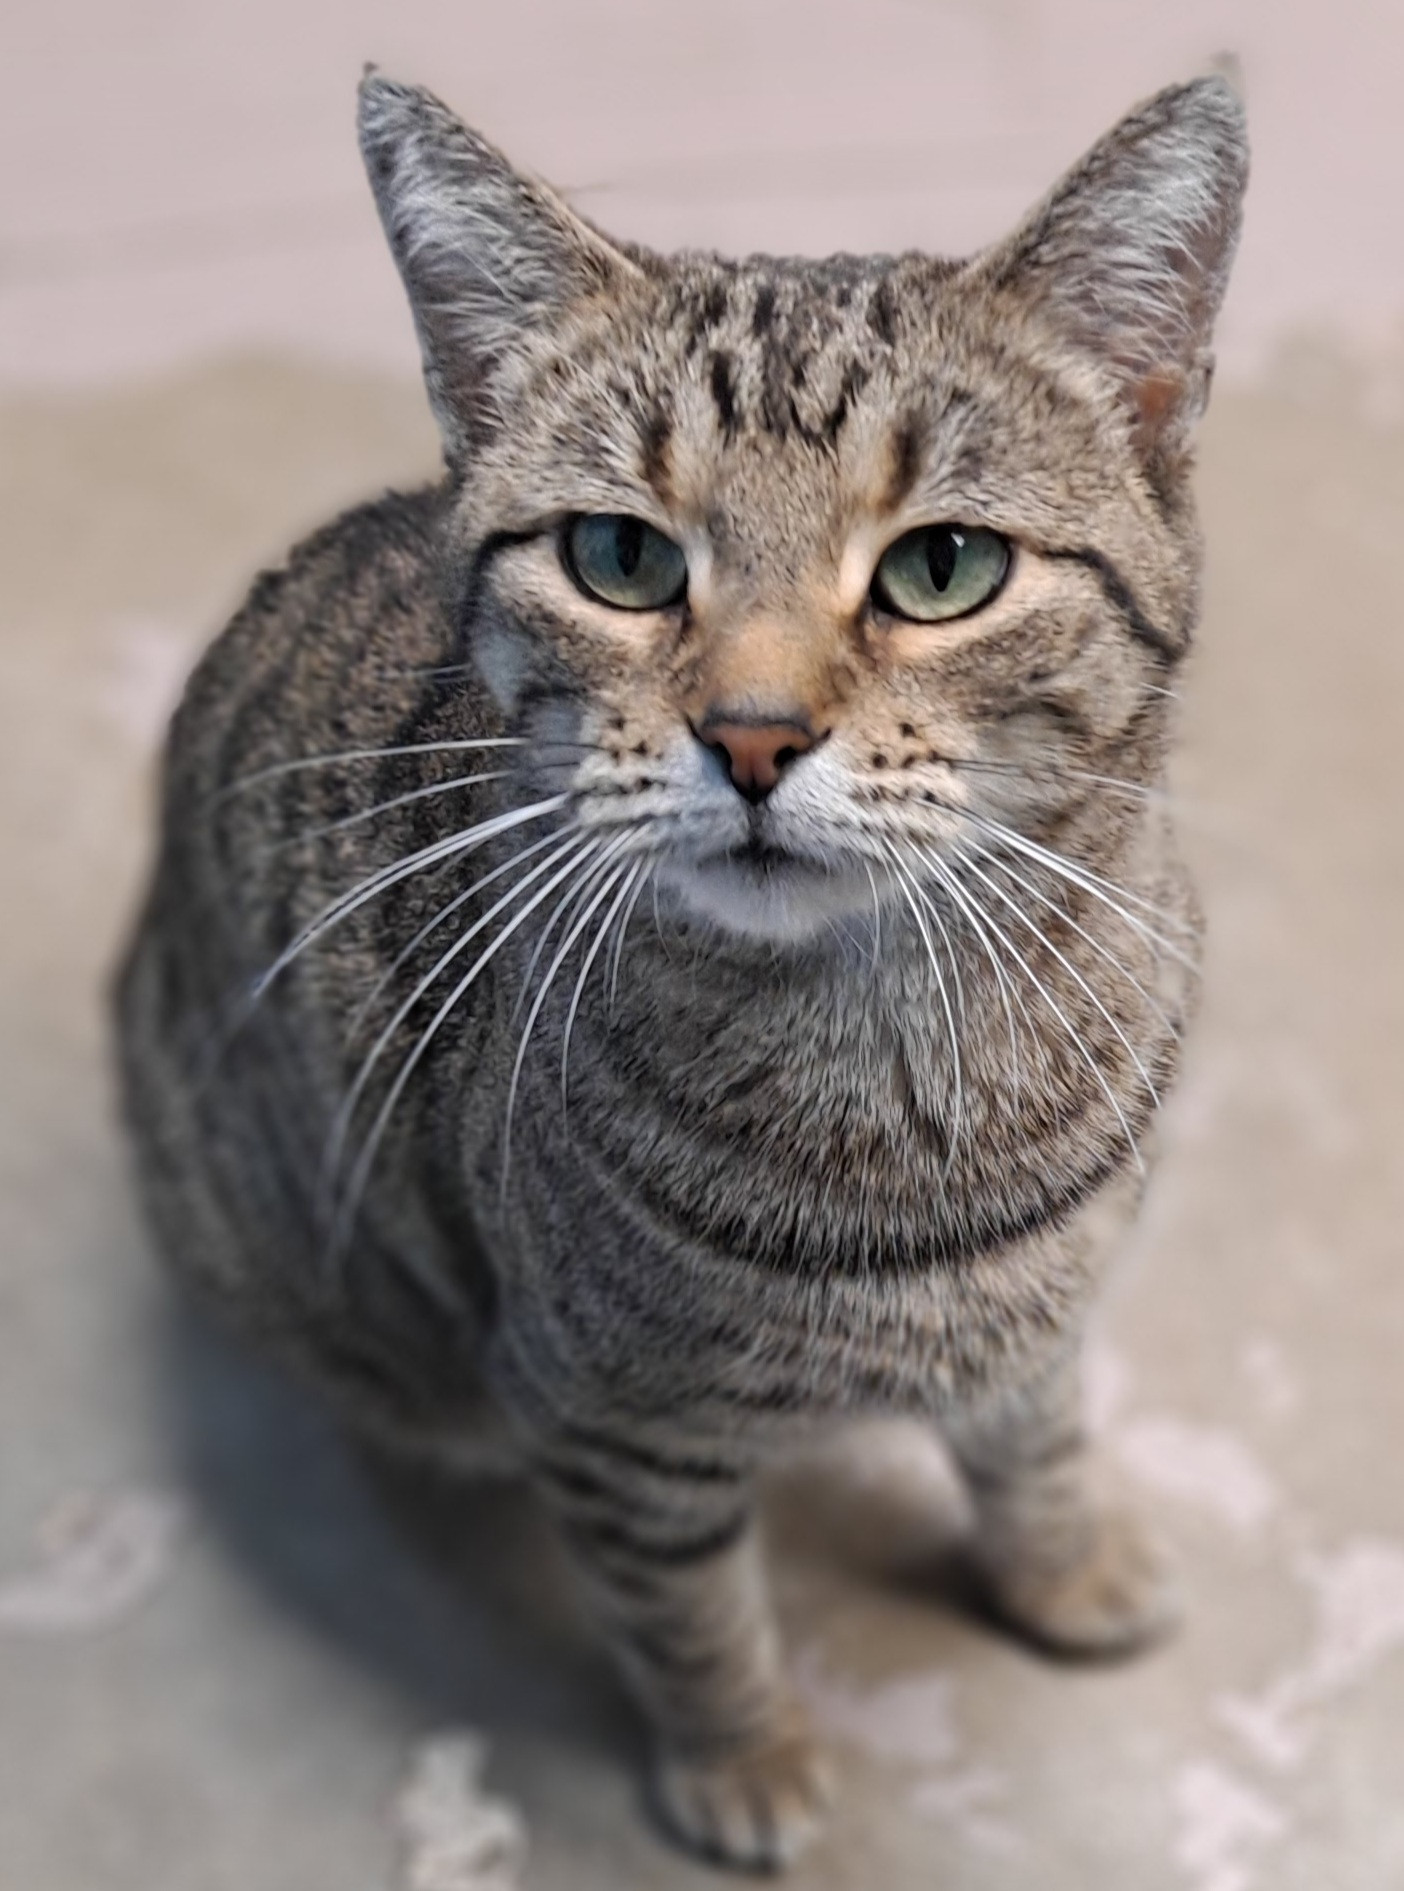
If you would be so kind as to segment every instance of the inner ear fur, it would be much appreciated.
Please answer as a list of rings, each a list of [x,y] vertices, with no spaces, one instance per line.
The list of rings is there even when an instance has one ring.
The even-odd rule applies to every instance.
[[[1211,340],[1239,234],[1249,160],[1244,113],[1238,96],[1224,78],[1212,77],[1164,89],[1124,118],[1060,181],[1011,238],[976,260],[971,270],[992,289],[1015,294],[1111,373],[1138,449],[1149,456],[1184,444],[1207,399],[1212,370]]]
[[[549,187],[516,171],[494,147],[424,88],[401,84],[370,68],[360,84],[358,123],[361,147],[380,216],[409,297],[420,340],[426,383],[450,463],[461,461],[479,430],[501,417],[499,372],[532,333],[561,320],[574,305],[618,289],[639,266],[585,222]]]

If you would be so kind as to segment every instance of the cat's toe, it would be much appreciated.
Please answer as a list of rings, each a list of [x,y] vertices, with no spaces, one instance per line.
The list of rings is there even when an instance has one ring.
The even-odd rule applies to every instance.
[[[980,1574],[992,1606],[1009,1625],[1049,1652],[1069,1658],[1108,1659],[1134,1654],[1167,1638],[1180,1625],[1181,1609],[1177,1585],[1164,1551],[1131,1511],[1113,1508],[1099,1518],[1087,1553],[1073,1565],[1054,1569],[1041,1566],[1036,1558],[1006,1566],[982,1565]]]
[[[761,1739],[721,1751],[694,1752],[665,1747],[659,1759],[656,1781],[662,1812],[671,1827],[689,1846],[715,1862],[754,1872],[776,1872],[793,1863],[817,1833],[830,1792],[830,1775],[821,1752],[797,1716],[788,1716],[782,1729]]]

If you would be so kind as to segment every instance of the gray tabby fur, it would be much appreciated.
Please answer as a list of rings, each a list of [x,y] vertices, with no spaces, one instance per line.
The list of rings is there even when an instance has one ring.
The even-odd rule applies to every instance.
[[[1078,1412],[1083,1323],[1137,1198],[1157,1102],[1175,1075],[1197,959],[1197,917],[1162,796],[1175,675],[1196,622],[1200,557],[1188,458],[1246,178],[1241,107],[1219,79],[1168,89],[1117,126],[1004,244],[964,265],[920,257],[664,258],[609,242],[419,90],[367,75],[361,137],[382,217],[413,304],[449,470],[443,485],[348,512],[264,576],[196,672],[170,733],[159,867],[119,988],[125,1098],[150,1215],[171,1262],[328,1391],[351,1426],[464,1467],[488,1433],[511,1446],[557,1518],[603,1631],[655,1731],[660,1803],[686,1840],[732,1864],[781,1864],[807,1839],[825,1793],[824,1768],[785,1685],[751,1518],[755,1470],[797,1438],[855,1411],[920,1414],[942,1429],[971,1481],[975,1561],[1009,1623],[1063,1652],[1113,1653],[1161,1632],[1169,1610],[1159,1563],[1132,1521],[1097,1497]],[[986,608],[947,626],[880,620],[865,600],[876,557],[901,532],[935,519],[991,526],[1017,546],[1011,578]],[[690,568],[685,608],[626,615],[582,596],[556,554],[561,520],[579,512],[630,512],[681,542]],[[691,729],[713,712],[803,722],[820,738],[752,808]]]

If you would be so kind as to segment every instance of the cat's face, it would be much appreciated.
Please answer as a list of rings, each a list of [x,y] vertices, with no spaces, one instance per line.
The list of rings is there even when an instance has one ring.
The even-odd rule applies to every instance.
[[[1188,432],[1207,383],[1205,340],[1232,241],[1242,169],[1235,104],[1217,84],[1183,89],[1176,110],[1148,108],[1113,134],[1127,149],[1111,189],[1104,146],[1004,249],[964,267],[917,258],[795,262],[641,257],[616,250],[506,168],[424,95],[384,87],[367,135],[373,175],[417,305],[435,401],[464,484],[459,509],[467,649],[513,727],[528,735],[577,793],[576,817],[653,860],[656,877],[698,915],[737,932],[788,939],[900,897],[1002,825],[1038,837],[1099,778],[1138,786],[1161,764],[1169,671],[1185,647],[1195,611],[1198,546],[1185,488]],[[1152,165],[1140,236],[1156,238],[1121,282],[1114,271],[1129,169],[1146,166],[1147,122],[1181,166],[1203,145],[1206,177],[1171,204]],[[437,180],[439,207],[427,216],[425,175]]]
[[[992,342],[958,275],[927,265],[781,266],[675,262],[563,338],[521,387],[512,428],[485,448],[467,505],[473,542],[487,544],[469,642],[514,727],[592,744],[573,772],[585,821],[639,824],[638,845],[660,855],[660,876],[697,910],[744,931],[802,931],[892,891],[894,860],[958,844],[965,806],[1002,819],[1065,799],[1064,766],[1116,775],[1151,758],[1165,709],[1163,654],[1136,635],[1087,551],[1133,571],[1143,607],[1173,650],[1184,638],[1193,565],[1185,519],[1162,516],[1124,441],[1108,440],[1082,390],[1005,343]]]

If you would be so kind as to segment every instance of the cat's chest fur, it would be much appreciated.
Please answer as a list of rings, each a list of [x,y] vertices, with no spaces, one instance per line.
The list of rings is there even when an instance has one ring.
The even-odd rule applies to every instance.
[[[570,1106],[562,1103],[554,1040],[521,1086],[507,1187],[502,1186],[499,1098],[465,1102],[466,1181],[511,1299],[531,1301],[532,1356],[518,1368],[602,1415],[622,1403],[642,1415],[686,1407],[700,1424],[777,1430],[827,1410],[940,1411],[1040,1351],[1091,1287],[1092,1223],[1126,1213],[1137,1183],[1124,1164],[1111,1184],[1099,1154],[1065,1124],[1063,1135],[1018,1146],[1021,1107],[1038,1116],[1032,1092],[1021,1100],[967,993],[960,1088],[940,998],[894,940],[889,964],[770,967],[750,991],[690,971],[682,988],[609,1005],[606,991],[577,1018]]]
[[[462,1175],[498,1265],[553,1314],[561,1355],[614,1385],[683,1358],[713,1390],[743,1368],[754,1390],[756,1353],[768,1357],[777,1402],[807,1384],[809,1397],[841,1404],[867,1378],[901,1401],[902,1377],[935,1388],[968,1339],[1004,1324],[1010,1345],[1037,1325],[1077,1247],[1063,1238],[1125,1158],[1089,1134],[1075,1086],[1057,1102],[1032,1044],[1011,1060],[1007,1021],[969,964],[957,999],[905,937],[850,939],[808,959],[700,962],[667,933],[638,942],[611,1006],[608,982],[592,987],[575,1018],[567,1102],[561,1094],[559,1016],[545,1008],[541,1044],[524,1059],[504,1187],[504,1097],[489,1068],[506,1062],[506,1044],[478,1067],[479,1089],[440,1096],[463,1112]]]

